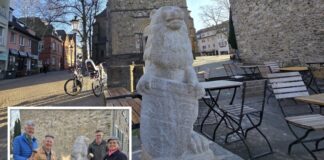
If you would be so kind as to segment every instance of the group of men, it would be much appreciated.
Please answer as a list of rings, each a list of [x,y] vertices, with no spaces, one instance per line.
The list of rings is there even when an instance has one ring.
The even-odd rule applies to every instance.
[[[16,160],[57,160],[57,156],[52,149],[54,142],[54,136],[50,135],[45,136],[42,142],[42,146],[39,147],[38,144],[37,139],[34,137],[35,125],[33,121],[27,120],[24,126],[24,132],[22,135],[15,137],[13,144],[13,159]],[[97,130],[95,133],[95,139],[89,146],[87,155],[89,160],[128,160],[127,156],[119,150],[119,142],[118,138],[114,137],[108,138],[107,142],[103,140],[103,131]]]

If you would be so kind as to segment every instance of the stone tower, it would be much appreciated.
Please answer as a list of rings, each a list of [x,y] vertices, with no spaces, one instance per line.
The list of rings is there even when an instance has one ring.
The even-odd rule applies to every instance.
[[[190,11],[188,11],[186,0],[109,0],[107,4],[106,19],[106,48],[104,57],[109,69],[109,75],[108,85],[113,86],[122,86],[129,89],[130,83],[129,85],[130,73],[129,66],[133,61],[137,64],[143,64],[143,54],[147,37],[145,29],[150,24],[150,12],[163,6],[177,6],[184,10],[185,16],[185,21],[187,25],[190,39],[191,39],[193,48],[193,54],[198,53],[196,45],[195,31],[192,18],[190,16]]]

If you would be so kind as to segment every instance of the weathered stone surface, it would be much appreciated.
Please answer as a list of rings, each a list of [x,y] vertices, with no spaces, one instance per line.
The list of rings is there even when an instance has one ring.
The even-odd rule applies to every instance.
[[[241,52],[241,58],[245,61],[251,63],[257,63],[262,61],[281,60],[288,62],[292,58],[299,58],[302,62],[311,61],[324,61],[324,5],[323,0],[270,0],[266,1],[252,0],[230,0],[235,30],[239,48]]]
[[[193,131],[193,126],[198,114],[198,98],[204,94],[204,89],[200,86],[194,70],[192,66],[193,60],[191,49],[191,44],[188,35],[188,31],[184,19],[183,11],[177,7],[160,7],[151,17],[148,39],[144,54],[145,66],[146,64],[145,73],[141,78],[137,86],[137,91],[142,94],[141,124],[142,158],[144,160],[195,160],[193,159],[215,160],[214,154],[209,148],[210,142],[206,139]]]
[[[88,150],[88,144],[90,143],[90,139],[88,137],[82,136],[78,136],[75,140],[75,141],[72,148],[71,157],[72,160],[88,160],[87,154]]]
[[[115,72],[120,72],[120,68],[117,66],[127,65],[131,65],[133,60],[137,64],[143,64],[143,54],[147,39],[147,35],[145,28],[149,25],[150,21],[149,16],[152,10],[156,9],[163,6],[179,6],[184,12],[184,18],[188,28],[189,28],[189,35],[193,45],[193,52],[198,54],[198,51],[193,20],[190,16],[190,13],[187,7],[186,0],[113,0],[109,0],[107,6],[107,15],[103,22],[98,22],[106,25],[106,34],[105,49],[105,56],[101,56],[101,60],[105,59],[105,60],[110,67],[110,71]],[[130,79],[125,78],[130,76],[126,69],[120,77],[125,77],[123,81],[129,81],[127,82],[108,84],[114,87],[118,87],[120,86],[129,88],[129,83]],[[110,77],[111,82],[117,82],[121,79],[117,77]],[[137,76],[141,76],[141,74],[136,74]],[[99,54],[98,52],[93,54]],[[95,33],[100,34],[96,31]]]

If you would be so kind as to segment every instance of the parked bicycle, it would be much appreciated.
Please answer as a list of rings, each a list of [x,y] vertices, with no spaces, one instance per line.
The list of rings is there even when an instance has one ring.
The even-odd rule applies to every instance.
[[[103,67],[101,63],[99,66],[98,65],[97,67],[91,59],[87,59],[85,62],[85,66],[90,78],[92,82],[92,91],[94,95],[98,97],[102,94],[105,81],[104,82],[105,77],[103,74]],[[65,93],[72,96],[78,95],[82,90],[83,84],[83,76],[81,70],[82,66],[81,65],[77,65],[73,72],[73,78],[67,80],[64,86]]]
[[[73,96],[77,95],[82,91],[83,81],[83,76],[81,72],[81,67],[75,67],[73,70],[73,78],[67,80],[64,85],[64,90],[66,94]]]

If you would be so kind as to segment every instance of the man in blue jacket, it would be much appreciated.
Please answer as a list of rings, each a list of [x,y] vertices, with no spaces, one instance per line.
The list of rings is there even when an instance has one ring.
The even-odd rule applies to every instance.
[[[27,120],[24,126],[24,128],[25,132],[22,135],[18,136],[14,139],[13,146],[13,156],[14,160],[27,160],[32,159],[33,153],[34,152],[36,152],[36,150],[38,147],[37,139],[33,136],[34,134],[35,125],[32,120]]]

